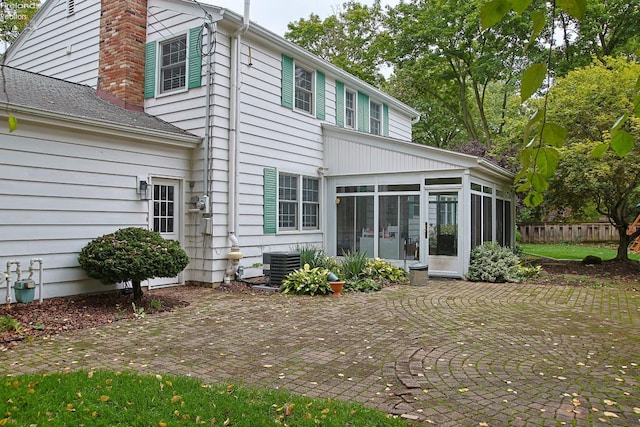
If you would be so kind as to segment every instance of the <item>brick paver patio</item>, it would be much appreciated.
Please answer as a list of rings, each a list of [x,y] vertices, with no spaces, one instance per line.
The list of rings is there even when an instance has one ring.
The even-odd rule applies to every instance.
[[[166,373],[192,375],[209,382],[224,382],[287,389],[295,393],[362,402],[404,417],[412,422],[445,426],[598,426],[603,425],[640,426],[640,292],[573,287],[512,284],[486,284],[458,281],[430,280],[426,286],[388,288],[376,294],[347,295],[342,298],[231,294],[191,288],[184,293],[191,305],[171,313],[157,314],[133,321],[123,321],[97,328],[24,343],[2,354],[1,374],[82,369],[136,370],[142,373]]]

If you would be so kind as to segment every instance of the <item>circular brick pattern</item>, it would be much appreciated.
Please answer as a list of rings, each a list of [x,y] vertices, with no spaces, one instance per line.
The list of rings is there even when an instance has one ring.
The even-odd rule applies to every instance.
[[[286,389],[300,394],[362,402],[418,423],[446,426],[520,426],[595,425],[640,426],[640,292],[522,284],[490,284],[448,280],[430,280],[426,286],[388,288],[376,294],[347,295],[337,298],[231,294],[196,288],[184,292],[191,305],[180,310],[27,342],[3,353],[2,374],[83,369],[129,369],[148,374],[165,373],[196,376],[207,382],[225,382]]]

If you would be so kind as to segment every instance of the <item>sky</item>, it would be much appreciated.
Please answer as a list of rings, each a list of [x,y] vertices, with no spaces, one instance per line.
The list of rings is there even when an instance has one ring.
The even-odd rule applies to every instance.
[[[283,36],[287,29],[287,24],[303,18],[308,18],[311,13],[315,13],[322,19],[335,13],[333,12],[346,0],[251,0],[250,7],[250,20],[279,35]],[[244,0],[200,0],[201,2],[218,6],[231,10],[241,15],[244,15]],[[400,0],[382,0],[380,4],[394,6],[398,4]],[[373,5],[373,0],[359,0],[360,4]]]

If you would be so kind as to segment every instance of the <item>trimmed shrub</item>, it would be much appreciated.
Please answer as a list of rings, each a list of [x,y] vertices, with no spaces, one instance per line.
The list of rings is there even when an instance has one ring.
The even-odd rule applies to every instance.
[[[471,251],[471,257],[469,270],[466,278],[471,281],[494,282],[521,282],[525,278],[520,259],[511,249],[500,246],[497,242],[485,242],[484,244],[476,247]]]
[[[141,281],[157,277],[171,277],[175,276],[185,269],[189,262],[189,258],[178,242],[174,240],[163,239],[159,233],[141,228],[131,227],[121,229],[113,233],[101,236],[88,243],[81,251],[78,258],[79,263],[90,277],[97,279],[106,284],[131,281],[135,300],[140,300],[142,296]]]

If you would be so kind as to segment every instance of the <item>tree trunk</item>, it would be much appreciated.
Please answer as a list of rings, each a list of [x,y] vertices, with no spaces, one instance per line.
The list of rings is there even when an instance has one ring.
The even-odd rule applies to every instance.
[[[132,280],[132,284],[134,300],[137,301],[141,301],[142,299],[143,293],[140,280]]]
[[[619,237],[619,244],[617,250],[616,260],[628,260],[628,247],[631,241],[630,237],[626,232],[626,227],[618,227]]]

